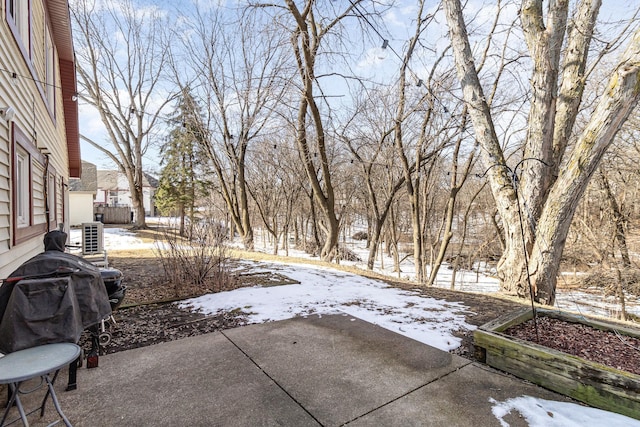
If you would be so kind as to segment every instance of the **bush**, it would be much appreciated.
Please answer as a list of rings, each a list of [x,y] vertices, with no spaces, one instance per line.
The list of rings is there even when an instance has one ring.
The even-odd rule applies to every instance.
[[[204,221],[193,224],[193,231],[191,240],[184,239],[170,230],[163,231],[161,240],[156,241],[156,252],[162,263],[166,279],[173,285],[176,296],[183,296],[186,290],[192,289],[194,285],[198,287],[207,289],[215,292],[232,288],[234,283],[228,272],[228,257],[225,243],[227,236],[224,227],[214,221]]]
[[[338,259],[340,260],[356,262],[362,262],[362,260],[359,256],[349,249],[341,246],[338,249]]]
[[[359,240],[357,241],[367,240],[368,238],[368,233],[364,231],[360,231],[353,234],[352,237],[353,240]]]
[[[587,288],[591,287],[602,288],[605,290],[605,294],[610,295],[617,295],[618,277],[615,269],[599,268],[586,275],[579,281],[581,288]],[[634,295],[640,295],[640,269],[634,268],[620,270],[623,289],[627,292]]]
[[[311,241],[307,241],[306,243],[303,243],[295,246],[298,248],[302,250],[306,253],[314,257],[318,257],[320,255],[320,251],[321,249],[316,243]]]

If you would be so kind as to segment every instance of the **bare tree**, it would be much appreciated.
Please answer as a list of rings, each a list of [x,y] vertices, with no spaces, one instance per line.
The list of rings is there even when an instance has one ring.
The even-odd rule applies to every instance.
[[[208,8],[203,5],[195,5],[193,14],[184,17],[178,38],[183,41],[179,51],[174,52],[172,62],[176,83],[181,87],[189,87],[206,107],[202,127],[206,136],[203,147],[209,158],[230,217],[241,237],[245,248],[251,251],[255,244],[249,208],[249,195],[247,187],[246,168],[248,150],[256,138],[278,132],[273,123],[274,113],[283,99],[292,72],[286,70],[290,61],[281,46],[287,41],[281,33],[263,17],[240,10],[236,13],[218,8]]]
[[[344,29],[344,20],[351,19],[354,24],[359,24],[359,20],[354,19],[354,10],[362,0],[353,0],[347,3],[318,0],[306,0],[302,2],[286,0],[283,6],[268,4],[255,5],[281,12],[276,19],[284,28],[290,38],[293,57],[297,66],[297,81],[299,96],[296,116],[291,125],[296,129],[296,140],[315,202],[323,213],[324,221],[317,221],[325,236],[320,255],[323,260],[336,260],[340,226],[340,219],[336,207],[336,195],[332,174],[332,161],[329,150],[332,142],[327,130],[327,124],[331,108],[327,101],[321,79],[326,76],[318,73],[319,67],[326,64],[322,61],[337,61],[347,56],[345,46],[348,41]]]
[[[361,90],[360,95],[355,97],[354,112],[344,125],[340,136],[349,150],[357,168],[354,172],[364,184],[366,205],[368,210],[368,237],[369,252],[367,262],[367,269],[373,269],[384,225],[391,210],[393,202],[404,185],[405,177],[395,159],[391,141],[392,129],[389,125],[392,119],[389,93],[382,93],[383,89]]]
[[[299,180],[304,178],[304,172],[299,170],[301,166],[295,149],[291,150],[286,144],[269,141],[262,141],[254,151],[248,174],[249,180],[248,190],[255,203],[259,215],[267,231],[273,237],[273,253],[277,256],[280,240],[288,255],[288,233],[293,220],[294,208],[300,199],[303,188]]]
[[[504,227],[506,248],[497,268],[503,291],[525,297],[530,296],[539,302],[551,304],[555,301],[555,290],[560,261],[569,229],[576,207],[603,155],[640,98],[640,87],[637,83],[640,75],[640,30],[633,36],[627,33],[628,46],[611,72],[607,89],[596,105],[584,129],[574,134],[574,125],[586,86],[588,58],[601,1],[579,1],[570,15],[570,1],[550,1],[545,11],[543,0],[525,0],[521,2],[520,21],[533,66],[530,82],[531,98],[522,165],[527,162],[523,176],[518,185],[514,185],[517,170],[509,169],[495,129],[495,124],[474,62],[460,0],[443,0],[459,78],[478,142],[482,148],[484,162],[489,167],[488,178]],[[527,210],[525,219],[532,218],[521,234],[522,206]],[[525,268],[526,256],[530,256],[529,268]]]
[[[397,87],[397,98],[392,132],[395,151],[403,170],[405,189],[410,205],[413,239],[413,255],[417,281],[421,283],[425,281],[426,273],[424,233],[425,229],[424,216],[426,188],[422,188],[433,175],[440,154],[445,147],[451,143],[451,136],[446,131],[453,121],[452,116],[440,114],[446,109],[439,98],[440,87],[445,77],[439,73],[439,66],[447,50],[442,51],[430,68],[428,76],[424,79],[418,78],[410,67],[410,62],[419,46],[420,38],[434,20],[434,16],[425,10],[425,2],[421,0],[418,4],[414,31],[402,56]],[[424,84],[424,93],[415,99],[416,95],[410,93],[409,88],[414,85],[422,89]]]
[[[443,222],[442,235],[436,257],[432,262],[428,282],[429,287],[434,284],[439,270],[445,258],[447,250],[454,236],[453,223],[459,193],[468,179],[476,163],[476,157],[478,145],[477,141],[471,144],[469,140],[472,135],[466,130],[469,123],[468,107],[464,104],[459,114],[455,109],[453,114],[458,114],[460,119],[455,128],[455,144],[450,158],[449,187]],[[508,57],[505,53],[512,44],[512,30],[515,24],[512,22],[507,24],[500,41],[502,54],[499,61],[491,65],[495,68],[487,102],[491,107],[499,95],[498,90],[508,64],[518,61],[522,56],[517,52],[511,53]],[[501,21],[503,10],[499,6],[490,26],[491,29],[483,41],[477,68],[478,73],[491,61],[490,55],[492,51],[491,47],[496,41],[495,31]],[[512,122],[518,114],[519,94],[506,94],[499,100],[504,109],[513,111]],[[463,242],[466,236],[466,223],[470,210],[470,205],[466,210],[464,217],[464,227],[461,231]],[[479,194],[479,190],[471,200],[471,204]],[[495,107],[494,112],[498,112],[501,107]],[[465,150],[463,146],[469,146]],[[453,278],[452,284],[456,282]],[[459,164],[464,161],[463,165]]]
[[[463,141],[467,138],[464,131],[467,121],[466,111],[464,110],[460,126],[460,131],[456,139],[451,161],[451,168],[449,173],[450,181],[450,186],[446,206],[446,211],[443,222],[444,228],[443,234],[437,256],[431,266],[427,286],[433,286],[435,282],[438,272],[445,258],[447,249],[453,237],[453,225],[458,195],[469,177],[475,162],[476,147],[475,144],[469,153],[461,153]],[[460,169],[460,158],[463,154],[467,154],[466,160]]]
[[[71,10],[76,28],[74,32],[80,89],[79,98],[97,109],[109,137],[108,144],[83,136],[84,140],[109,157],[126,177],[131,191],[136,228],[146,228],[143,192],[143,160],[148,148],[154,137],[153,133],[160,120],[164,109],[174,98],[163,85],[163,70],[168,58],[168,46],[163,37],[165,24],[161,11],[154,7],[139,9],[134,1],[122,0],[114,2],[96,2],[88,0],[73,0]]]

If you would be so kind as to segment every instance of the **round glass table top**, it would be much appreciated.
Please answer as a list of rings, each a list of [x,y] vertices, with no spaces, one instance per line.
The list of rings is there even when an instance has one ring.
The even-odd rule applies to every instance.
[[[30,348],[7,354],[0,358],[0,384],[20,382],[32,378],[43,375],[61,368],[78,358],[81,351],[80,347],[72,343],[55,343]]]

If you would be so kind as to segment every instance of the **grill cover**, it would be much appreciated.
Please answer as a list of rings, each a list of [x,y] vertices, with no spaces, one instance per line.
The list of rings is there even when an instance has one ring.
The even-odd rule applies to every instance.
[[[19,281],[6,281],[0,288],[0,351],[6,353],[51,342],[59,342],[64,341],[77,342],[83,329],[98,323],[111,314],[111,307],[105,286],[98,268],[77,256],[51,249],[33,257],[12,273],[9,278],[26,277]],[[61,267],[72,271],[65,275],[48,279],[57,275]],[[42,316],[34,315],[41,312]]]
[[[28,279],[22,280],[15,285],[8,302],[8,306],[0,327],[0,351],[7,353],[45,344],[63,342],[78,342],[83,330],[81,314],[71,281],[71,277],[56,277],[54,278]]]

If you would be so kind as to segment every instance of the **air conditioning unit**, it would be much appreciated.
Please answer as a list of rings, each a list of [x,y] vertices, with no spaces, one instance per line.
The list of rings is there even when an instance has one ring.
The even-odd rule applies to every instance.
[[[89,255],[103,253],[104,251],[104,244],[103,223],[99,222],[82,223],[82,251],[83,255]]]

